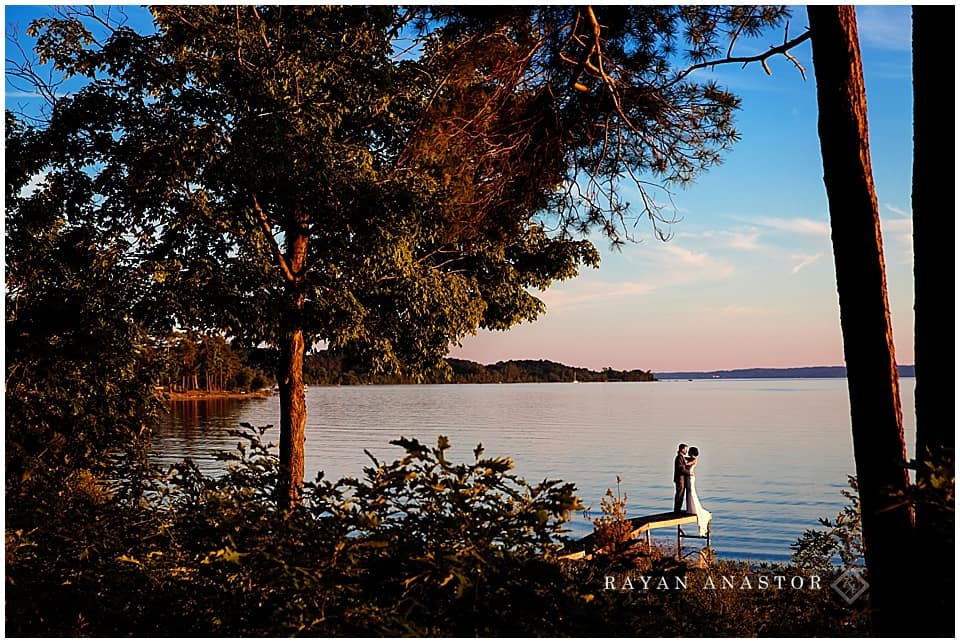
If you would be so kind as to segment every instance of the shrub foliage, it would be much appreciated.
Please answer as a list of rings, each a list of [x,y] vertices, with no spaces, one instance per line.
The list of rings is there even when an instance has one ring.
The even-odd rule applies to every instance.
[[[189,460],[161,472],[134,457],[119,458],[109,478],[75,472],[51,493],[8,499],[6,554],[7,633],[14,636],[427,636],[826,635],[862,633],[862,621],[830,591],[710,591],[702,587],[705,574],[758,574],[758,570],[725,560],[709,570],[690,570],[670,557],[645,557],[636,564],[602,557],[584,563],[561,559],[568,514],[582,508],[571,484],[547,479],[532,485],[518,476],[508,458],[486,457],[479,444],[470,463],[451,463],[446,438],[441,437],[434,448],[408,437],[393,441],[406,453],[389,464],[373,457],[362,478],[328,481],[321,476],[307,487],[303,505],[291,510],[277,505],[275,493],[279,465],[261,430],[246,425],[222,475],[208,476]],[[688,578],[688,589],[681,591],[608,590],[607,577],[632,575],[639,589],[638,575]],[[794,565],[780,573],[809,573]],[[615,520],[616,506],[603,505]]]

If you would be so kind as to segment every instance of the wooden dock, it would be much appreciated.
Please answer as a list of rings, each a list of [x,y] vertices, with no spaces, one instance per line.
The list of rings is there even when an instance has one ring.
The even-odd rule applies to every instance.
[[[632,530],[628,541],[633,542],[638,541],[645,534],[648,543],[652,542],[652,529],[677,526],[677,557],[681,557],[682,539],[687,538],[705,539],[708,549],[710,544],[710,530],[712,525],[708,524],[706,536],[685,533],[682,528],[683,524],[698,523],[696,514],[681,512],[668,512],[634,518],[630,519]],[[566,547],[560,558],[571,560],[589,559],[595,554],[600,552],[596,551],[594,544],[595,534],[591,534],[570,544],[568,552]]]

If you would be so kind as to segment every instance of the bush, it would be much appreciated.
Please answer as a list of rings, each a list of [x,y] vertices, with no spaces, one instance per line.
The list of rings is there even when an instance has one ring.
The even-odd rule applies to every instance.
[[[447,460],[448,440],[442,436],[432,449],[413,439],[401,439],[391,443],[405,448],[406,456],[388,465],[371,457],[374,466],[366,468],[364,481],[346,480],[335,486],[315,486],[307,500],[324,514],[336,516],[354,535],[354,550],[362,554],[361,567],[372,572],[377,584],[376,597],[368,607],[377,618],[376,634],[401,635],[479,636],[508,631],[538,633],[550,611],[544,604],[536,620],[517,619],[520,605],[529,604],[534,594],[519,604],[514,600],[518,594],[527,595],[530,586],[539,587],[547,577],[556,582],[559,572],[555,564],[547,563],[560,546],[557,540],[570,513],[580,507],[572,485],[546,480],[532,486],[511,472],[514,464],[507,458],[484,458],[481,445],[474,450],[474,463],[454,465]],[[331,497],[345,499],[343,503],[328,503]]]
[[[265,376],[261,372],[256,372],[252,377],[250,383],[250,387],[252,391],[257,391],[264,388],[268,386],[268,382]]]
[[[702,587],[703,574],[755,574],[761,570],[725,560],[709,570],[693,570],[667,556],[639,558],[631,570],[630,560],[605,558],[574,562],[557,560],[568,514],[581,508],[572,484],[547,479],[531,485],[514,473],[510,459],[485,457],[479,445],[470,463],[450,463],[446,438],[429,447],[412,438],[395,440],[406,454],[389,464],[372,458],[361,479],[325,480],[322,476],[305,487],[304,505],[288,511],[275,502],[278,461],[262,438],[265,428],[238,432],[237,452],[226,455],[228,473],[212,478],[187,461],[161,472],[135,457],[119,460],[109,482],[83,472],[33,498],[21,498],[7,525],[7,633],[13,636],[536,636],[664,636],[863,635],[859,612],[846,607],[833,592],[710,591]],[[688,589],[681,591],[607,591],[607,574],[687,575]],[[605,510],[613,516],[622,511],[625,498],[612,497]]]
[[[484,458],[478,446],[474,463],[453,465],[445,458],[449,446],[443,437],[432,450],[415,440],[397,440],[408,454],[392,464],[373,463],[362,480],[318,481],[307,486],[305,505],[292,511],[280,509],[274,499],[278,461],[262,441],[263,430],[239,434],[238,451],[228,457],[229,473],[216,478],[205,476],[189,460],[162,473],[133,465],[116,470],[118,482],[102,495],[91,494],[91,482],[65,488],[22,509],[18,522],[7,526],[7,632],[19,636],[119,636],[446,635],[560,632],[570,602],[583,601],[576,589],[569,586],[553,556],[567,514],[579,506],[571,485],[548,480],[531,486],[511,472],[512,463],[506,458]]]
[[[242,391],[249,391],[251,388],[251,383],[254,378],[254,371],[250,367],[244,366],[237,370],[232,377],[230,382],[230,386],[233,390]]]

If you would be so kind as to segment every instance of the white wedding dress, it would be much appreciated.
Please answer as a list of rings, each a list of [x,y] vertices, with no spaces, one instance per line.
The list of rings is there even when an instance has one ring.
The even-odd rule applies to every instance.
[[[712,516],[711,512],[704,509],[700,502],[695,489],[695,464],[690,467],[689,480],[686,492],[686,512],[692,514],[696,514],[698,527],[700,536],[706,536]]]

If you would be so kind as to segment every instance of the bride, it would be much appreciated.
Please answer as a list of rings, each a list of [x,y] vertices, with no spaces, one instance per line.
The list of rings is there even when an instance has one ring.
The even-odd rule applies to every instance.
[[[712,513],[704,509],[700,502],[695,489],[695,467],[698,461],[699,451],[698,447],[690,447],[687,459],[687,465],[689,472],[689,482],[686,493],[686,512],[692,514],[696,514],[699,531],[699,536],[705,536],[712,517]]]

